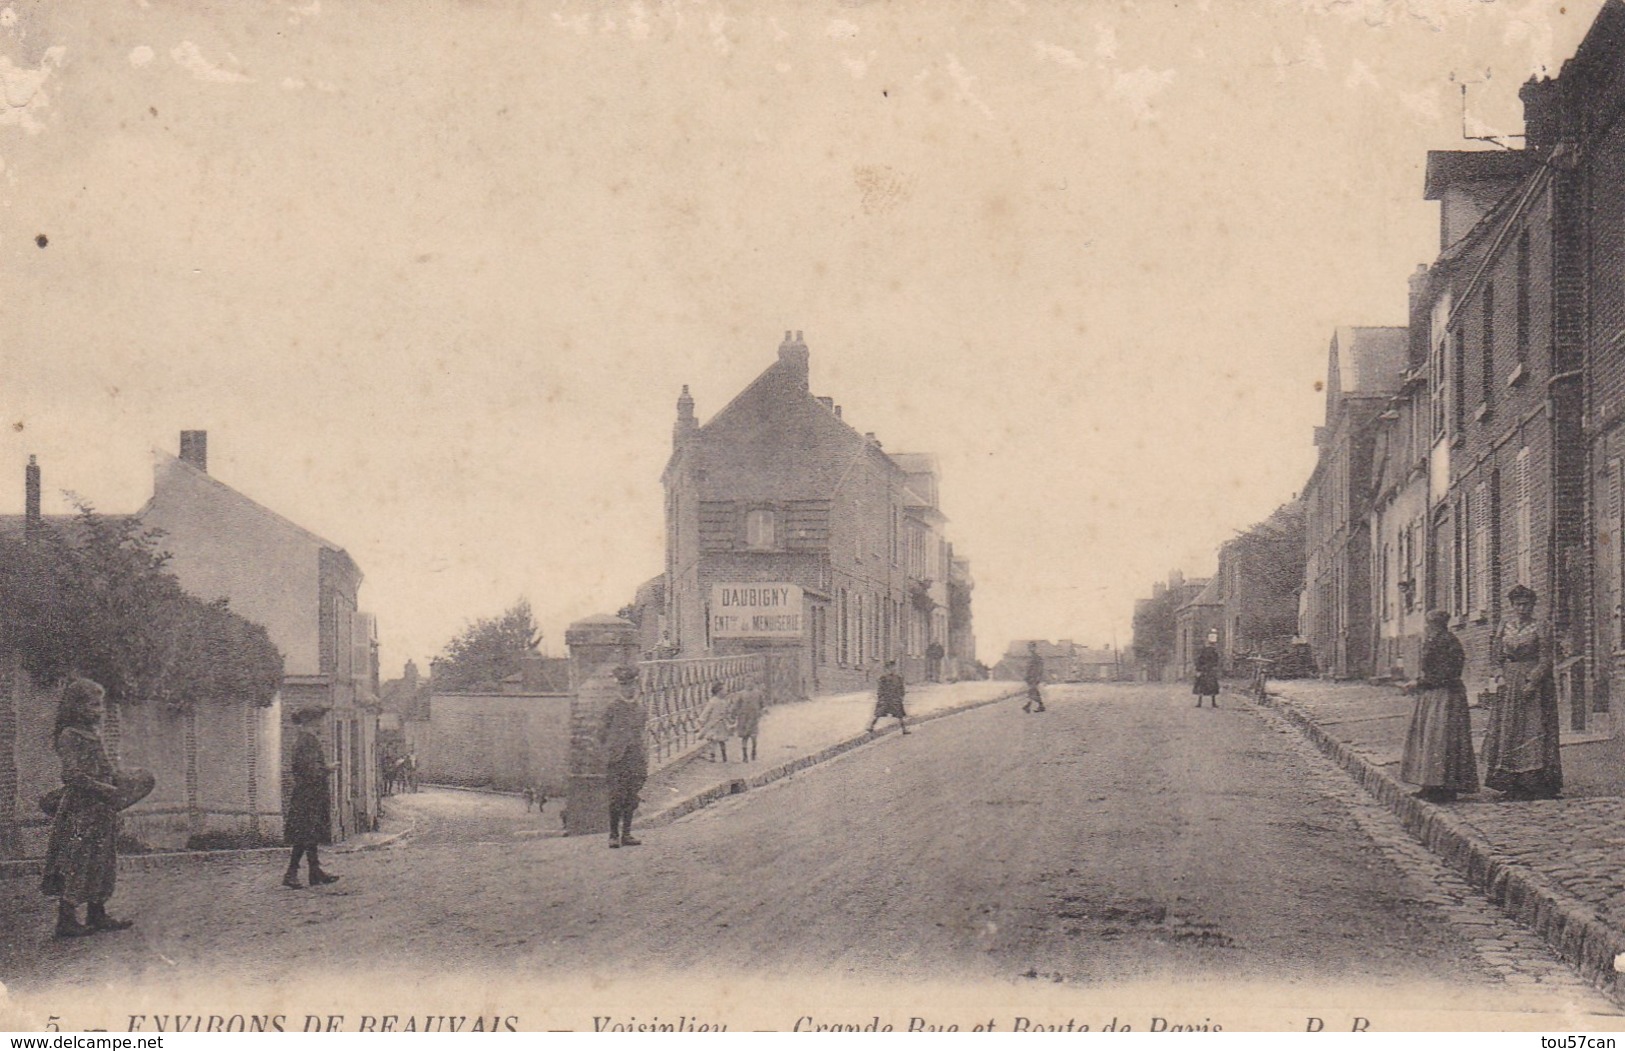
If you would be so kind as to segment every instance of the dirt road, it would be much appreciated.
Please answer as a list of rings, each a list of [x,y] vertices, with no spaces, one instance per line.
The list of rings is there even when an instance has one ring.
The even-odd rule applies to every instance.
[[[1485,1009],[1608,1010],[1602,1000],[1444,879],[1407,868],[1404,843],[1390,843],[1301,740],[1241,706],[1195,710],[1182,687],[1056,687],[1042,716],[1004,703],[883,737],[836,760],[643,834],[645,846],[610,851],[603,839],[541,838],[533,830],[549,825],[515,799],[432,793],[397,798],[425,821],[424,839],[345,858],[342,883],[316,892],[283,890],[279,858],[131,875],[114,904],[140,921],[131,932],[53,945],[46,937],[50,909],[28,887],[6,886],[0,972],[15,994],[231,981],[256,989],[304,981],[313,973],[361,974],[383,983],[464,980],[497,973],[505,982],[680,973],[794,985],[826,981],[893,988],[921,982],[1098,991],[1148,982],[1219,994],[1231,988],[1361,989],[1404,998],[1425,987]]]

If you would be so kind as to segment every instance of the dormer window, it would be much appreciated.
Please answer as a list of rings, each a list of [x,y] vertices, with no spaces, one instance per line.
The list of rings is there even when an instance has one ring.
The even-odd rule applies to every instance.
[[[776,513],[770,509],[754,509],[747,512],[745,518],[745,531],[747,547],[754,550],[771,550],[778,547]]]

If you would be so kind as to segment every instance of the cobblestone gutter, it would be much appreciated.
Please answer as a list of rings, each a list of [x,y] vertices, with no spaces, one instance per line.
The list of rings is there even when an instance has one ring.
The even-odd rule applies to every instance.
[[[1444,808],[1413,797],[1411,788],[1377,767],[1318,725],[1287,699],[1271,693],[1263,703],[1286,718],[1369,793],[1397,816],[1405,828],[1513,919],[1534,931],[1571,966],[1618,1002],[1625,1003],[1625,983],[1616,969],[1616,960],[1625,961],[1625,932],[1606,924],[1589,906],[1562,891],[1534,869],[1499,857],[1489,843]]]

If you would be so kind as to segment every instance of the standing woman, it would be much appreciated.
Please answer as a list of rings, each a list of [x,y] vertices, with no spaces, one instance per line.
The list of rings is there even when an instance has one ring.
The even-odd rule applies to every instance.
[[[332,767],[326,761],[320,742],[309,727],[325,715],[327,708],[318,707],[299,710],[291,718],[299,730],[292,758],[292,775],[293,783],[284,824],[285,841],[293,849],[282,885],[292,889],[302,889],[298,869],[302,857],[307,860],[309,883],[312,887],[335,882],[340,878],[322,871],[318,855],[319,844],[331,839],[329,777]]]
[[[1466,658],[1461,643],[1448,629],[1448,613],[1438,610],[1427,613],[1419,679],[1405,686],[1405,693],[1418,695],[1405,743],[1400,776],[1405,781],[1420,786],[1417,797],[1433,802],[1453,802],[1458,794],[1476,792],[1479,786],[1472,742],[1467,693],[1461,678]]]
[[[1194,662],[1196,672],[1193,693],[1199,698],[1196,707],[1200,708],[1204,697],[1210,699],[1213,708],[1217,708],[1217,696],[1220,690],[1219,681],[1220,656],[1215,644],[1217,641],[1216,634],[1210,633],[1202,648],[1197,652]]]
[[[60,899],[54,936],[64,938],[129,928],[132,921],[109,918],[104,905],[115,891],[118,796],[117,773],[109,758],[99,733],[104,711],[105,690],[96,682],[76,677],[64,688],[53,735],[54,748],[60,759],[63,791],[53,816],[41,885],[43,893]],[[81,902],[87,905],[86,923],[78,922],[77,907]]]
[[[1513,612],[1493,637],[1492,657],[1499,662],[1503,685],[1489,718],[1483,748],[1486,767],[1485,785],[1503,793],[1509,800],[1558,799],[1562,786],[1558,714],[1552,675],[1552,658],[1544,624],[1533,617],[1538,595],[1529,588],[1518,584],[1507,595]]]

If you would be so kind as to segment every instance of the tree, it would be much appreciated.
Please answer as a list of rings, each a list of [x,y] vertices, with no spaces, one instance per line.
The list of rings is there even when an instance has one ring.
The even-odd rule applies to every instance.
[[[224,600],[209,604],[183,592],[177,579],[163,568],[169,557],[157,547],[161,534],[128,517],[107,517],[82,504],[77,518],[66,530],[42,523],[23,539],[0,540],[0,650],[15,652],[32,678],[49,686],[75,670],[101,683],[115,702],[159,701],[183,708],[211,700],[245,700],[260,706],[270,705],[282,682],[283,658],[263,628],[233,613]]]
[[[471,624],[449,642],[433,665],[433,688],[438,692],[467,692],[496,689],[503,679],[520,671],[522,658],[534,651],[541,641],[541,634],[534,622],[529,601],[522,598],[500,616],[481,619]]]
[[[1135,612],[1133,623],[1133,650],[1137,659],[1148,668],[1160,671],[1173,657],[1175,636],[1175,613],[1183,596],[1182,592],[1171,588],[1161,595],[1146,601]]]

